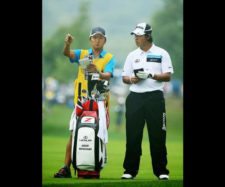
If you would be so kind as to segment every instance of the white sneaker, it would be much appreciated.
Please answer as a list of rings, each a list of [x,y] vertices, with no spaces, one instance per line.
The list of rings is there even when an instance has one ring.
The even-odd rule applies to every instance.
[[[123,174],[121,178],[122,179],[133,179],[134,177],[130,174]]]
[[[159,179],[162,180],[168,180],[169,178],[170,177],[166,174],[161,174],[160,176],[159,174]]]

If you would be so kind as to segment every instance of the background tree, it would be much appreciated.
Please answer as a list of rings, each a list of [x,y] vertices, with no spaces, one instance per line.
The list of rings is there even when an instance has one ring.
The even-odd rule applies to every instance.
[[[173,75],[173,78],[183,80],[183,0],[163,0],[164,2],[164,8],[160,11],[159,11],[154,15],[152,19],[153,31],[153,39],[157,45],[161,46],[161,47],[166,49],[170,54],[174,68],[175,72]]]
[[[89,45],[89,40],[88,36],[90,31],[89,13],[88,15],[90,3],[86,3],[85,1],[82,1],[80,5],[79,14],[79,16],[75,19],[73,23],[67,27],[63,27],[59,28],[54,35],[43,43],[43,75],[44,77],[48,76],[52,76],[58,80],[59,82],[63,82],[65,83],[71,80],[74,80],[77,74],[77,69],[79,68],[76,68],[77,64],[76,63],[70,64],[68,62],[68,58],[66,58],[63,54],[64,38],[67,33],[71,33],[74,37],[74,41],[71,46],[71,49],[76,48],[87,48]]]

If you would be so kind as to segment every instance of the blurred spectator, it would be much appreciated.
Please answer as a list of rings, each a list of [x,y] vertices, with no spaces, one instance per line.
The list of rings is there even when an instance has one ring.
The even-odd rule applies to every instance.
[[[115,122],[116,126],[116,130],[120,131],[123,120],[123,118],[125,110],[125,98],[124,96],[120,96],[118,97],[117,98],[117,105],[115,106],[116,116],[116,124]]]
[[[177,79],[173,79],[172,81],[171,79],[172,89],[173,96],[178,97],[182,96],[181,95],[181,81]]]
[[[47,77],[45,81],[45,90],[44,94],[45,98],[46,101],[48,106],[50,107],[55,104],[57,103],[56,98],[56,94],[58,87],[58,82],[55,78],[51,77]]]
[[[165,93],[165,97],[170,97],[172,94],[172,86],[171,82],[165,82],[163,89],[164,93]]]

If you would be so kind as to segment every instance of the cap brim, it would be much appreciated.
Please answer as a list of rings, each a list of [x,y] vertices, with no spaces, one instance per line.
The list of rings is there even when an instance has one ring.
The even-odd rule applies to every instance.
[[[105,35],[100,32],[96,32],[90,35],[90,37],[91,37],[97,34],[100,34],[106,38],[106,35]]]

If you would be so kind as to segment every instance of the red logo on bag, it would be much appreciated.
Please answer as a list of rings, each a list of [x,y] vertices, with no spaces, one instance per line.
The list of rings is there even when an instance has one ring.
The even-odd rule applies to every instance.
[[[95,119],[96,118],[92,117],[87,116],[89,117],[85,116],[81,119],[81,123],[95,123]]]
[[[83,121],[86,122],[90,122],[92,118],[87,118]]]

